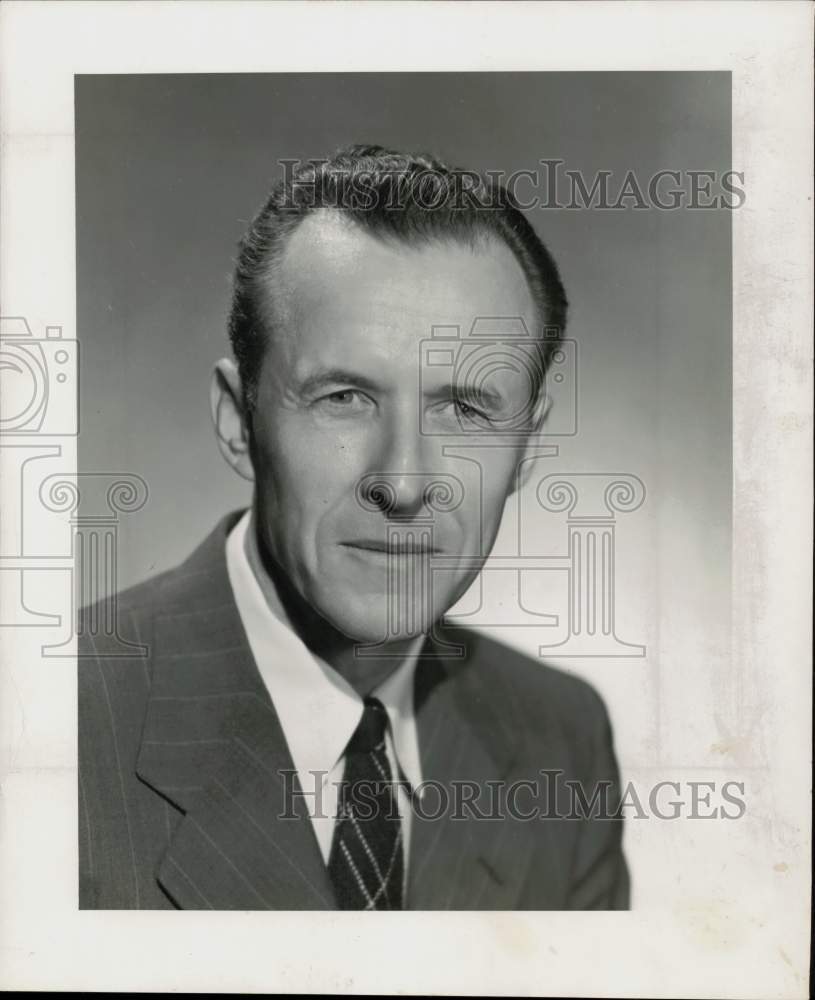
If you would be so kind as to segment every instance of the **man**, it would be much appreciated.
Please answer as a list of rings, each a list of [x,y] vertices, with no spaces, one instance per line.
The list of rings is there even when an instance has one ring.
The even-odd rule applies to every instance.
[[[492,548],[507,497],[525,481],[546,410],[545,368],[565,321],[566,300],[553,259],[503,188],[425,157],[356,146],[328,161],[303,165],[277,185],[244,238],[237,263],[229,331],[235,359],[219,361],[212,384],[212,410],[219,448],[234,472],[255,484],[251,510],[226,517],[185,564],[119,596],[120,631],[147,650],[141,661],[107,655],[103,638],[87,637],[80,652],[80,904],[97,908],[323,909],[547,909],[626,908],[629,882],[622,854],[617,770],[605,708],[590,686],[470,631],[446,628],[441,617],[466,592]],[[462,457],[451,441],[477,446]]]

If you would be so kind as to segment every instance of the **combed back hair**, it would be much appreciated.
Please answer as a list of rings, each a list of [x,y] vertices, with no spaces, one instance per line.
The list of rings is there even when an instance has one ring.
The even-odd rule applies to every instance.
[[[565,327],[568,302],[552,256],[505,187],[492,177],[447,165],[431,155],[399,152],[374,145],[356,145],[342,149],[328,160],[284,161],[284,175],[275,185],[241,241],[235,267],[229,325],[230,340],[243,385],[245,406],[251,411],[255,403],[258,378],[268,338],[274,335],[273,309],[268,308],[269,296],[274,296],[274,270],[291,235],[308,215],[317,210],[333,209],[375,237],[419,247],[432,241],[453,240],[475,248],[492,238],[503,242],[512,252],[525,274],[537,311],[538,330],[529,332],[538,338],[541,381]]]

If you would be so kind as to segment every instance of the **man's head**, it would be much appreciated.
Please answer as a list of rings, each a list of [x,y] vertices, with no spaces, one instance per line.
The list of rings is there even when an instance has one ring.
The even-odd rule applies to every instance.
[[[517,487],[519,467],[543,415],[543,372],[565,322],[566,298],[550,255],[503,188],[425,157],[412,157],[368,147],[357,148],[324,163],[306,165],[276,187],[244,239],[237,264],[230,334],[237,363],[220,361],[213,386],[213,407],[221,449],[233,468],[255,482],[255,506],[261,542],[301,598],[339,631],[358,641],[380,641],[393,631],[396,593],[426,592],[415,582],[430,574],[429,606],[418,613],[397,609],[402,634],[441,615],[464,593],[493,544],[507,496]],[[465,337],[486,319],[492,338],[476,344],[482,361],[464,367],[427,361],[446,352],[428,350],[428,339],[438,329]]]

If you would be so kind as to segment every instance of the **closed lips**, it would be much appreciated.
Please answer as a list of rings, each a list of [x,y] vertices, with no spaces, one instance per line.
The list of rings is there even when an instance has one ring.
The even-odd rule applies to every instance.
[[[397,555],[439,554],[440,550],[417,543],[394,541],[390,543],[374,540],[356,540],[340,543],[346,547],[380,553],[387,553]]]

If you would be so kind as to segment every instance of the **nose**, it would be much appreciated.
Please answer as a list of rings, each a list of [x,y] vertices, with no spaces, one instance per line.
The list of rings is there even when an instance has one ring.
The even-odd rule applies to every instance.
[[[421,516],[429,513],[434,507],[434,499],[441,481],[447,479],[438,455],[434,464],[431,442],[421,432],[415,413],[394,414],[385,434],[378,454],[359,484],[358,495],[361,502],[366,508],[380,510],[390,518],[401,518]]]

